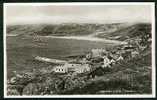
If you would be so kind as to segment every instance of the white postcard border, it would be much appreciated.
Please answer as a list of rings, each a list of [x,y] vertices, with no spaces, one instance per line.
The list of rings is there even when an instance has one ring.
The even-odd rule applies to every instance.
[[[126,2],[100,2],[102,3],[94,2],[88,2],[84,3],[82,2],[78,2],[76,3],[4,3],[3,8],[3,19],[3,34],[4,56],[4,67],[3,65],[4,70],[3,75],[4,73],[4,98],[155,98],[156,90],[156,76],[155,59],[155,3],[151,2],[130,2],[132,3]],[[9,6],[25,6],[23,5],[39,6],[43,6],[54,5],[58,6],[65,5],[150,5],[152,9],[152,94],[148,95],[147,94],[137,95],[129,95],[131,94],[125,95],[116,95],[112,94],[108,95],[50,95],[46,95],[42,96],[36,95],[28,96],[24,95],[20,96],[7,96],[6,92],[7,86],[7,64],[6,47],[6,7]]]

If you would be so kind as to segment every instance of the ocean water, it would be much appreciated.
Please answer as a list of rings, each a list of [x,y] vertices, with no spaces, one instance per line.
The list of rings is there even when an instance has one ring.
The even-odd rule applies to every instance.
[[[76,39],[56,38],[35,37],[16,36],[8,36],[6,40],[7,52],[7,69],[8,77],[11,77],[12,75],[12,71],[16,71],[18,72],[26,70],[30,70],[34,68],[40,68],[48,66],[49,65],[42,64],[44,63],[36,62],[34,61],[34,57],[39,56],[50,58],[60,59],[64,59],[64,57],[74,55],[79,55],[84,54],[94,48],[102,48],[113,49],[114,46],[118,44],[110,43],[108,43],[96,41],[80,40]]]

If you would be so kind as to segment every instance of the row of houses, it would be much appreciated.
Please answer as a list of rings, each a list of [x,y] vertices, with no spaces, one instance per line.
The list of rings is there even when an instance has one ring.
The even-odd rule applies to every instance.
[[[91,66],[88,64],[83,64],[79,63],[81,64],[71,63],[65,63],[67,64],[55,66],[53,70],[54,72],[59,73],[67,73],[71,72],[78,73],[82,73],[89,72],[91,70]]]
[[[90,64],[92,60],[90,59],[97,58],[101,58],[103,59],[103,63],[101,67],[105,68],[106,67],[110,67],[118,61],[124,60],[126,57],[122,54],[125,54],[127,56],[127,60],[129,58],[137,57],[139,54],[139,53],[136,49],[136,48],[131,45],[124,45],[124,46],[119,49],[121,50],[116,50],[115,52],[107,51],[104,49],[92,49],[91,52],[87,53],[85,58],[81,58],[83,59],[78,62],[80,63],[66,63],[62,65],[56,66],[54,69],[55,72],[60,73],[65,73],[72,72],[79,73],[83,73],[87,72],[91,70],[91,66]]]
[[[67,61],[54,59],[44,58],[46,57],[41,57],[37,56],[35,59],[37,60],[56,63],[60,64],[56,66],[53,69],[54,72],[59,73],[67,73],[71,72],[76,73],[82,73],[89,72],[91,69],[91,64],[94,58],[99,58],[103,59],[102,65],[103,69],[105,67],[111,67],[111,65],[116,63],[118,61],[126,59],[124,58],[126,57],[121,54],[124,54],[128,56],[131,55],[131,57],[136,57],[140,53],[135,50],[136,48],[131,45],[126,45],[124,46],[119,49],[114,49],[116,50],[115,52],[109,51],[105,51],[107,50],[102,48],[100,49],[92,49],[91,52],[87,53],[85,57],[81,58],[80,59],[76,61],[74,59],[74,63],[73,61]],[[127,54],[127,52],[131,53],[132,54]]]

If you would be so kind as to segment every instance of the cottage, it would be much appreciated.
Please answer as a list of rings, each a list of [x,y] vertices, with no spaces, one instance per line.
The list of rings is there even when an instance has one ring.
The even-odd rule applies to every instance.
[[[61,65],[60,66],[56,66],[53,70],[55,71],[53,72],[60,73],[67,73],[68,72],[68,68],[65,67]]]
[[[88,64],[75,64],[71,63],[73,64],[69,63],[67,63],[63,65],[57,66],[53,69],[55,71],[53,72],[60,73],[65,73],[69,72],[82,73],[89,71],[90,71],[90,65]]]

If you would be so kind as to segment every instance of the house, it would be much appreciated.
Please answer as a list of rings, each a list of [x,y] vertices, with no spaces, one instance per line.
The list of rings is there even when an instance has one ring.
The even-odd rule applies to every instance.
[[[53,70],[54,72],[59,73],[66,73],[70,72],[79,73],[83,73],[89,71],[90,71],[90,65],[88,64],[84,64],[70,63],[66,63],[66,64],[58,66],[56,66]]]
[[[59,73],[67,73],[68,72],[68,68],[64,67],[61,65],[60,66],[56,66],[53,70],[54,72]]]

